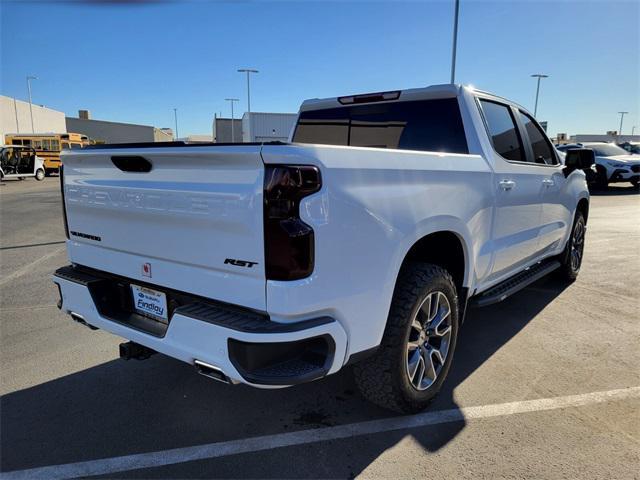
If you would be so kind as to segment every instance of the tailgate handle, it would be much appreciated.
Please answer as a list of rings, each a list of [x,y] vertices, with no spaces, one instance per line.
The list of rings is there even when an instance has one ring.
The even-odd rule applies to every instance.
[[[150,172],[152,168],[152,165],[150,161],[140,156],[112,156],[111,159],[114,165],[119,169],[126,172],[145,173]]]

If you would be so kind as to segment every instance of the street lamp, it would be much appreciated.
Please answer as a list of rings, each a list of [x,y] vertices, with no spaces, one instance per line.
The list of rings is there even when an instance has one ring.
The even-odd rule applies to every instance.
[[[454,28],[453,33],[452,59],[451,66],[451,79],[450,83],[453,84],[455,80],[455,70],[456,62],[457,42],[458,23],[459,11],[459,0],[455,0]]]
[[[538,116],[537,115],[537,111],[538,101],[539,96],[540,82],[542,78],[548,78],[548,75],[542,74],[532,74],[531,77],[537,77],[537,85],[535,102],[534,113],[534,117]]]
[[[619,135],[620,137],[622,134],[622,128],[624,115],[630,113],[626,111],[621,111],[619,112],[618,112],[621,116],[620,120]]]
[[[26,78],[28,90],[29,101],[30,111],[31,125],[32,129],[32,133],[35,133],[34,126],[33,116],[32,105],[32,97],[31,84],[31,80],[35,80],[39,78],[35,76],[27,76]]]
[[[178,133],[178,121],[177,112],[177,108],[173,108],[174,112],[175,131],[175,140],[177,141],[179,136]]]
[[[229,101],[231,105],[231,132],[232,142],[230,143],[235,143],[234,121],[234,102],[238,102],[240,100],[236,98],[226,98],[225,101]]]
[[[259,71],[258,70],[245,68],[236,70],[240,73],[246,73],[247,83],[247,110],[250,114],[251,111],[250,102],[250,74],[253,73],[259,73]]]

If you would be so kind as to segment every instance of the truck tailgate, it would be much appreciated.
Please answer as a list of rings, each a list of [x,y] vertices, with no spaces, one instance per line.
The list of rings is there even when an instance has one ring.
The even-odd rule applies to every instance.
[[[211,146],[193,146],[123,149],[92,149],[69,151],[63,154],[63,185],[69,234],[68,252],[71,262],[149,283],[259,310],[266,310],[265,289],[262,198],[264,170],[259,145]],[[143,171],[150,165],[150,171]]]

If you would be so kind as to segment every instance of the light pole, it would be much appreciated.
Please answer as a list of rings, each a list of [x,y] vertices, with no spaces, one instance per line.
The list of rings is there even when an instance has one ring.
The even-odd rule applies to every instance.
[[[30,111],[31,125],[32,129],[32,133],[35,133],[34,126],[33,116],[32,105],[32,97],[31,84],[31,80],[35,80],[39,78],[35,76],[27,76],[26,78],[28,90],[29,101]]]
[[[236,98],[226,98],[225,101],[229,101],[231,105],[231,132],[232,142],[230,143],[235,143],[234,121],[234,102],[238,102],[240,100]]]
[[[250,74],[253,73],[259,73],[259,71],[254,69],[251,69],[245,68],[236,70],[240,73],[246,73],[247,83],[247,110],[250,114],[251,111],[250,100]]]
[[[632,126],[632,131],[631,135],[633,136],[635,131],[636,126]]]
[[[173,108],[174,112],[175,131],[175,138],[177,142],[178,136],[179,138],[178,131],[178,121],[177,112],[177,108]]]
[[[455,81],[455,70],[456,62],[457,42],[458,23],[459,11],[459,0],[455,0],[455,9],[454,20],[453,39],[452,54],[451,71],[451,79],[450,83],[453,84]]]
[[[623,119],[625,114],[630,113],[626,111],[619,111],[621,112],[617,112],[621,115],[620,122],[619,132],[618,135],[620,136],[622,135],[622,131]]]
[[[532,74],[531,77],[537,77],[537,85],[535,101],[534,112],[534,117],[538,116],[537,115],[537,110],[539,94],[540,86],[540,82],[542,78],[548,78],[548,75],[542,74]]]

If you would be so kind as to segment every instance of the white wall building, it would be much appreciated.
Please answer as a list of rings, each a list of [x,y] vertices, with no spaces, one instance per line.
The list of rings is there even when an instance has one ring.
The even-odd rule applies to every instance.
[[[275,113],[245,112],[242,118],[242,142],[262,142],[279,141],[286,142],[296,122],[297,114],[293,113]]]
[[[621,143],[629,141],[634,142],[640,141],[640,135],[619,135],[612,133],[605,134],[575,134],[570,137],[570,142],[612,142]]]
[[[33,104],[33,129],[32,131],[31,117],[29,103],[9,97],[4,96],[0,96],[0,143],[4,143],[5,134],[18,133],[26,134],[29,133],[67,133],[64,113],[56,110]]]
[[[237,118],[233,120],[233,130],[232,127],[232,122],[230,118],[226,118],[214,116],[212,127],[212,135],[214,143],[240,143],[243,141],[242,132],[242,120]],[[233,139],[231,138],[233,133]]]

